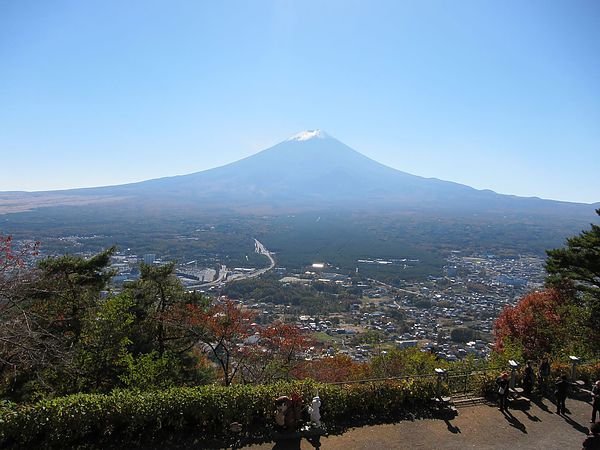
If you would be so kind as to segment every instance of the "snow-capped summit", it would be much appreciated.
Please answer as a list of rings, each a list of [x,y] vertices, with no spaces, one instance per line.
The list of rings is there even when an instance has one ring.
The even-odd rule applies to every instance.
[[[286,140],[289,141],[305,141],[311,139],[317,138],[322,139],[329,137],[324,131],[317,129],[313,130],[306,130],[296,134]]]
[[[19,193],[20,197],[0,195],[0,210],[15,204],[36,205],[47,207],[69,205],[99,205],[96,213],[98,218],[109,209],[116,215],[126,216],[130,210],[146,212],[148,217],[157,217],[157,211],[172,211],[175,216],[197,221],[206,211],[228,215],[236,213],[265,216],[298,212],[351,211],[374,219],[379,211],[389,218],[396,214],[412,218],[421,211],[424,222],[437,214],[445,214],[452,220],[463,215],[471,224],[473,214],[490,214],[481,223],[494,221],[503,215],[512,218],[521,213],[526,218],[536,214],[546,222],[548,217],[577,217],[583,223],[588,220],[590,205],[566,203],[501,195],[490,191],[480,191],[467,186],[435,179],[422,178],[384,165],[369,158],[320,130],[306,130],[255,154],[223,166],[199,172],[118,186],[69,190],[67,194],[61,193],[33,194],[29,197]],[[299,219],[298,226],[310,231],[304,219]],[[345,224],[334,230],[344,230]]]

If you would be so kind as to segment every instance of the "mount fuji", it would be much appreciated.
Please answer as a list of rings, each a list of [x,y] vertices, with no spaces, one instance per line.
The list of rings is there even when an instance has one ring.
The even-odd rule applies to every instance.
[[[274,146],[246,158],[221,167],[180,176],[175,176],[116,186],[30,193],[14,192],[0,193],[0,213],[15,212],[57,206],[102,206],[117,210],[124,209],[163,211],[200,208],[204,211],[222,211],[256,213],[338,209],[348,211],[430,211],[476,214],[495,213],[506,214],[581,215],[590,216],[594,208],[590,205],[497,194],[489,190],[478,190],[461,184],[413,175],[388,167],[363,155],[319,129],[301,132]]]

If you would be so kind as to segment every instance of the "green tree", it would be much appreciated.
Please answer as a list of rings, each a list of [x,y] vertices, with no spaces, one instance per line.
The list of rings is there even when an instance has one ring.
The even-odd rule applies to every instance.
[[[130,353],[127,357],[127,372],[121,378],[128,387],[147,389],[186,384],[201,384],[212,378],[211,370],[205,363],[205,357],[199,349],[198,329],[186,326],[193,312],[202,311],[208,307],[207,300],[198,292],[187,292],[174,273],[174,263],[160,266],[141,264],[139,280],[127,286],[126,290],[132,297],[134,301],[132,310],[134,319],[131,337]]]
[[[26,268],[11,249],[11,240],[0,238],[0,373],[5,396],[19,400],[79,392],[104,392],[124,386],[142,389],[203,382],[210,377],[211,370],[199,348],[197,335],[179,324],[179,319],[191,305],[202,310],[207,304],[199,294],[186,292],[173,273],[174,266],[142,266],[140,279],[118,295],[110,295],[108,283],[113,273],[109,266],[114,247],[88,258],[69,255],[42,260],[36,268]]]
[[[171,351],[181,354],[190,350],[194,344],[194,335],[174,323],[172,316],[177,315],[179,309],[183,308],[187,305],[195,305],[206,306],[206,301],[199,293],[193,292],[189,293],[185,291],[181,283],[174,273],[174,264],[169,264],[157,266],[142,264],[140,271],[140,279],[128,286],[127,290],[132,294],[134,301],[134,312],[137,325],[133,339],[133,354],[139,354],[157,352],[159,357],[167,351]]]
[[[566,281],[572,282],[576,290],[582,293],[588,293],[595,297],[600,299],[600,226],[591,223],[591,230],[582,231],[579,235],[569,238],[565,247],[547,251],[548,257],[546,264],[546,269],[548,273],[548,281],[552,283],[560,283]],[[595,212],[600,216],[600,208]]]
[[[584,322],[582,324],[586,331],[582,334],[589,346],[595,349],[600,349],[600,226],[592,224],[590,230],[583,231],[578,235],[567,239],[566,247],[547,251],[548,257],[546,264],[546,270],[548,274],[548,284],[568,292],[573,290],[572,296],[576,304],[583,309]],[[600,216],[600,208],[595,212]]]
[[[88,259],[82,257],[67,255],[56,258],[47,258],[39,263],[40,276],[30,293],[35,303],[35,310],[47,320],[45,326],[48,331],[56,335],[60,334],[71,345],[78,341],[80,337],[84,320],[89,308],[95,307],[100,297],[100,292],[106,288],[107,284],[114,272],[108,268],[111,258],[116,248],[112,247]]]
[[[27,327],[33,331],[31,343],[37,354],[36,363],[15,373],[11,380],[9,390],[18,397],[36,397],[40,395],[69,393],[78,390],[82,375],[85,371],[80,365],[78,359],[82,347],[81,340],[86,322],[100,304],[101,291],[105,290],[113,272],[109,268],[110,257],[116,249],[112,247],[90,258],[68,255],[55,258],[48,258],[40,262],[37,269],[31,270],[30,275],[14,288],[21,297],[26,299],[22,304],[24,314],[28,315]]]
[[[205,357],[198,355],[194,359],[191,354],[177,355],[168,351],[160,357],[156,351],[135,356],[129,353],[123,360],[127,367],[119,378],[128,389],[144,390],[165,389],[173,386],[206,384],[212,382],[215,377],[215,372]]]
[[[132,342],[130,338],[134,317],[132,312],[133,300],[130,295],[122,294],[107,299],[99,304],[98,308],[89,314],[83,326],[79,352],[77,356],[77,365],[80,378],[78,385],[78,390],[87,391],[108,391],[119,385],[119,378],[128,366],[127,362],[130,355],[128,349]]]
[[[478,338],[479,334],[474,330],[470,328],[463,327],[459,327],[452,330],[450,334],[451,340],[455,342],[465,342],[472,341]]]
[[[422,375],[435,373],[434,369],[438,367],[446,367],[448,363],[437,360],[436,356],[428,352],[422,352],[416,348],[400,349],[394,348],[381,355],[372,358],[370,364],[373,376],[376,377],[389,377],[415,375]]]

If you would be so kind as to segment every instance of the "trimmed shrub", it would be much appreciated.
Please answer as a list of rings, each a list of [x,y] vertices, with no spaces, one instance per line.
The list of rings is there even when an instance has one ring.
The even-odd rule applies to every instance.
[[[139,446],[146,442],[171,442],[182,439],[231,445],[238,439],[268,439],[274,430],[274,399],[281,395],[299,395],[306,406],[318,392],[323,404],[321,411],[323,423],[334,429],[354,424],[397,420],[412,411],[424,408],[435,393],[435,381],[417,379],[356,384],[346,386],[318,384],[310,381],[253,386],[238,385],[229,387],[205,386],[194,388],[179,388],[150,392],[116,391],[108,395],[78,394],[28,405],[5,404],[0,407],[0,445],[4,447],[18,447],[39,448]],[[242,425],[242,434],[230,432],[230,425],[233,421]]]
[[[340,431],[348,427],[374,423],[391,422],[420,415],[429,415],[430,399],[436,395],[437,379],[432,376],[348,384],[325,384],[312,381],[288,382],[265,385],[250,385],[183,387],[147,392],[119,390],[109,394],[79,394],[23,405],[7,402],[0,402],[0,447],[25,448],[119,448],[130,447],[158,448],[168,446],[226,447],[241,442],[269,440],[275,430],[274,415],[274,400],[281,395],[299,396],[307,406],[317,393],[322,401],[321,416],[327,432]],[[456,379],[471,392],[487,395],[494,395],[497,369],[471,372],[466,381]],[[579,365],[578,372],[584,379],[598,379],[600,365],[596,363]],[[567,370],[569,366],[554,364],[553,373]],[[230,425],[235,422],[241,425],[241,433],[230,430]],[[442,394],[448,393],[448,382],[441,384]]]

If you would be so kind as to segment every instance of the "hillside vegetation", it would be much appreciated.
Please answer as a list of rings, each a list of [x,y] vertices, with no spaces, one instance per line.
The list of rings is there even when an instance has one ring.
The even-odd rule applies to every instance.
[[[483,395],[493,390],[493,378],[513,359],[551,357],[554,375],[569,372],[567,355],[582,356],[587,363],[579,367],[577,376],[587,382],[599,379],[600,227],[595,226],[569,239],[564,247],[548,251],[546,290],[528,294],[515,306],[504,309],[496,324],[497,351],[487,362],[467,359],[453,364],[438,360],[433,354],[413,349],[384,352],[362,364],[344,355],[306,361],[303,351],[314,343],[293,324],[258,324],[254,313],[229,298],[212,300],[184,290],[173,274],[173,265],[141,266],[141,278],[117,294],[108,290],[110,248],[90,258],[67,256],[45,259],[32,269],[23,262],[38,250],[36,245],[15,249],[9,236],[0,239],[0,388],[5,401],[0,408],[0,437],[2,446],[47,447],[74,445],[109,447],[126,443],[143,446],[150,441],[175,443],[179,439],[228,445],[243,437],[265,439],[273,430],[273,399],[287,394],[306,404],[317,392],[323,400],[322,420],[333,428],[427,414],[432,396],[453,390],[450,380],[437,384],[433,369],[440,368],[465,375],[465,388]],[[243,298],[252,294],[243,283],[231,286],[231,296]],[[270,288],[254,281],[246,286],[252,290]],[[322,295],[340,294],[323,289]]]

